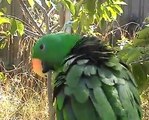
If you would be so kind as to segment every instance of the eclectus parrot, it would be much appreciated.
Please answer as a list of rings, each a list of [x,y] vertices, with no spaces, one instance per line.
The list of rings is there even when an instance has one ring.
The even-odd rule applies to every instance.
[[[74,35],[65,33],[59,33],[55,34],[48,34],[40,38],[37,42],[33,48],[32,57],[33,68],[37,74],[42,75],[50,70],[57,72],[57,75],[55,79],[53,96],[55,101],[56,114],[57,120],[141,120],[142,115],[141,113],[140,100],[135,81],[132,75],[125,65],[121,63],[111,50],[107,49],[98,38],[90,36],[86,36],[82,37],[78,35]]]

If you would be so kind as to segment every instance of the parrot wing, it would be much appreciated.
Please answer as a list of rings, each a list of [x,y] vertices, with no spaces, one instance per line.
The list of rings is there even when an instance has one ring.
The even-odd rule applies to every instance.
[[[120,63],[118,59],[112,55],[111,51],[107,50],[100,42],[97,38],[93,37],[85,37],[80,40],[72,50],[69,56],[65,60],[63,70],[57,75],[55,83],[54,92],[54,97],[55,101],[56,111],[57,120],[141,120],[142,115],[141,113],[140,100],[139,95],[137,90],[137,86],[133,77],[129,71],[124,65]]]
[[[112,60],[105,65],[98,67],[89,63],[87,59],[82,60],[78,60],[75,64],[71,65],[77,58],[68,60],[65,64],[65,69],[57,76],[55,84],[55,88],[54,97],[56,98],[57,116],[57,120],[113,120],[141,120],[141,112],[139,95],[137,91],[135,82],[130,72],[121,64],[112,62]]]

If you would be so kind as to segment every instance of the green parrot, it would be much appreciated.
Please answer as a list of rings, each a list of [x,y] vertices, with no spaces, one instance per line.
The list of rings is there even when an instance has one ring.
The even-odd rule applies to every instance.
[[[49,34],[45,35],[39,39],[33,48],[32,55],[32,62],[34,71],[42,76],[50,70],[52,70],[58,74],[55,78],[53,97],[54,101],[55,101],[56,115],[57,120],[141,120],[142,115],[141,110],[140,104],[141,104],[135,81],[132,75],[129,71],[126,66],[119,62],[119,59],[115,56],[111,50],[107,49],[98,38],[91,36],[83,36],[64,33],[58,33],[54,34]]]

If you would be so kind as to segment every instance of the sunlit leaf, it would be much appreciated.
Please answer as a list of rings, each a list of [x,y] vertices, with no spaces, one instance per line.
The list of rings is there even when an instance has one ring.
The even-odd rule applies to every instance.
[[[107,8],[111,13],[112,18],[115,20],[116,20],[117,16],[116,11],[113,11],[115,10],[110,7],[107,7]]]
[[[17,26],[16,21],[17,20],[13,19],[11,21],[11,26],[10,30],[9,30],[12,35],[15,34],[16,30],[17,30]]]
[[[21,22],[17,20],[16,19],[17,30],[20,36],[21,34],[21,37],[24,33],[24,24]]]
[[[49,0],[45,0],[46,5],[50,8],[51,6],[51,2]]]
[[[9,23],[10,23],[10,19],[5,17],[0,17],[0,24]]]
[[[116,11],[118,11],[118,13],[123,13],[123,12],[122,8],[118,5],[113,5],[112,8]]]
[[[96,2],[96,0],[86,0],[85,2],[87,3],[85,4],[88,12],[89,14],[93,15],[95,12],[96,6],[95,8]]]
[[[1,38],[0,39],[0,50],[4,48],[5,48],[7,42],[5,38],[5,37]],[[0,81],[1,79],[1,74],[0,76]]]
[[[33,8],[35,4],[35,1],[33,0],[28,0],[29,5]]]
[[[63,0],[62,3],[69,9],[73,16],[75,13],[75,7],[73,3],[73,2],[70,1],[72,0]]]
[[[0,12],[0,16],[4,15],[4,13],[2,12]]]
[[[6,13],[7,12],[7,8],[5,7],[4,7],[0,9],[3,11],[1,12]]]
[[[0,82],[5,82],[6,78],[3,72],[0,72]]]
[[[121,1],[117,1],[115,2],[114,3],[114,4],[121,5],[127,5],[125,2]]]
[[[8,4],[11,4],[12,0],[7,0]]]

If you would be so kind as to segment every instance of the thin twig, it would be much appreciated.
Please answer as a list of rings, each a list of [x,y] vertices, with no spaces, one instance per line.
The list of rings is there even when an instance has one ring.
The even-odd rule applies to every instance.
[[[12,15],[7,15],[9,14],[5,15],[7,14],[3,15],[3,16],[8,18],[12,18],[16,20],[20,21],[25,25],[29,27],[33,27],[32,26],[28,24],[28,23],[21,19],[17,17]]]
[[[44,17],[44,21],[46,25],[46,33],[50,33],[51,32],[49,28],[49,19],[48,14],[45,8],[39,4],[37,4],[39,3],[35,1],[35,2],[37,6],[43,13]]]
[[[39,35],[39,34],[26,29],[25,28],[25,32],[26,34],[34,37],[34,36],[37,37],[41,37],[41,35]]]
[[[141,62],[145,62],[149,61],[149,57],[147,57],[147,58],[135,61],[131,62],[130,64],[140,63]]]
[[[34,19],[30,13],[26,5],[23,1],[24,0],[19,0],[20,3],[23,9],[28,16],[29,18],[32,22],[35,27],[38,31],[39,33],[43,35],[44,34],[40,27],[39,27]]]
[[[136,24],[137,26],[141,25],[135,22],[130,22],[121,26],[119,26],[115,29],[112,30],[107,33],[105,38],[112,33],[116,32],[116,31],[120,30],[125,27],[131,24]],[[125,32],[128,32],[126,29]],[[123,30],[124,32],[124,29]]]
[[[55,10],[55,7],[52,7],[48,12],[47,10],[48,16]]]

